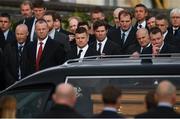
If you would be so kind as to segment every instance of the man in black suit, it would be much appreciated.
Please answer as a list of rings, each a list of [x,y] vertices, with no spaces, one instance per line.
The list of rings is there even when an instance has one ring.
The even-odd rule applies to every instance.
[[[47,23],[49,28],[49,32],[48,34],[50,38],[51,36],[51,39],[55,40],[62,44],[62,47],[63,45],[65,51],[66,51],[67,54],[71,49],[69,41],[68,36],[62,33],[55,30],[54,25],[54,21],[55,19],[54,14],[56,13],[49,11],[48,12],[47,11],[43,17],[43,18]]]
[[[62,20],[61,16],[57,13],[55,13],[54,16],[54,27],[57,31],[62,33],[66,35],[70,35],[70,32],[63,29],[62,26]]]
[[[138,44],[136,38],[136,31],[134,27],[132,25],[132,16],[130,12],[124,10],[120,12],[119,15],[119,19],[120,29],[118,29],[115,31],[110,31],[108,35],[108,36],[111,35],[110,39],[118,44],[119,44],[120,47],[122,51],[122,54],[128,54],[128,50],[129,46],[133,45],[134,44]],[[110,33],[111,32],[113,33]]]
[[[108,27],[107,23],[103,20],[99,20],[97,21],[93,24],[93,28],[96,39],[96,41],[91,44],[90,47],[95,48],[93,49],[97,50],[99,55],[119,55],[121,54],[121,50],[119,46],[114,42],[112,41],[107,37]]]
[[[5,41],[4,35],[2,30],[1,29],[0,27],[0,47],[2,51],[4,49]]]
[[[136,34],[136,38],[138,42],[138,44],[133,45],[129,47],[129,53],[133,55],[138,54],[152,54],[152,46],[150,42],[149,34],[147,29],[143,28],[141,28],[137,30]]]
[[[95,115],[95,118],[123,118],[123,116],[119,114],[118,115],[118,110],[116,110],[120,107],[121,91],[119,88],[112,86],[108,86],[106,87],[102,90],[102,99],[104,104],[104,108],[102,112],[99,114]]]
[[[157,27],[161,29],[159,30],[161,30],[163,34],[164,42],[171,43],[173,39],[173,34],[170,32],[168,30],[169,25],[168,20],[166,16],[167,15],[162,14],[158,14],[156,17],[156,18],[155,22]]]
[[[63,47],[58,41],[54,40],[51,39],[48,35],[48,33],[49,31],[47,22],[43,19],[38,19],[36,23],[35,28],[37,35],[37,39],[33,42],[27,45],[27,66],[29,66],[27,72],[28,70],[28,74],[30,74],[40,70],[54,66],[59,65],[65,62],[66,53],[63,48]]]
[[[36,0],[34,4],[33,5],[33,9],[34,17],[32,17],[26,20],[25,24],[28,26],[29,34],[29,38],[31,42],[35,39],[37,38],[35,31],[35,24],[37,20],[42,18],[44,15],[46,11],[46,8],[44,4],[43,0]]]
[[[14,26],[13,30],[15,31],[16,26],[20,24],[24,24],[28,22],[27,21],[29,22],[30,21],[28,20],[33,18],[33,6],[32,2],[28,0],[24,0],[20,5],[20,11],[22,16],[20,17],[22,17],[18,22],[14,24]]]
[[[165,42],[164,41],[163,35],[161,30],[157,27],[152,27],[154,28],[150,29],[149,33],[150,35],[150,39],[152,46],[152,52],[153,56],[155,56],[159,54],[174,53],[175,53],[179,52],[177,48]]]
[[[170,13],[170,17],[171,25],[168,30],[169,30],[170,33],[173,34],[173,38],[171,43],[176,46],[180,49],[180,22],[179,24],[180,18],[180,9],[179,8],[176,8],[172,9]]]
[[[7,13],[1,13],[0,20],[0,27],[3,32],[5,40],[5,45],[13,41],[14,39],[15,41],[15,35],[13,31],[11,29],[11,18],[9,14]]]
[[[142,114],[135,116],[138,118],[180,118],[180,114],[179,114],[175,111],[173,107],[176,102],[176,87],[170,82],[166,80],[161,82],[160,83],[158,86],[156,90],[156,94],[155,94],[158,101],[158,106],[156,108],[149,110],[146,112]]]
[[[25,56],[24,51],[27,39],[28,33],[28,29],[26,25],[25,24],[21,24],[17,26],[15,32],[16,36],[16,40],[6,45],[5,49],[4,50],[5,71],[5,75],[6,87],[13,84],[13,83],[22,79],[25,75]]]
[[[82,116],[76,112],[76,110],[74,108],[76,101],[77,100],[76,93],[73,86],[71,84],[65,83],[67,84],[64,83],[60,84],[56,87],[56,88],[55,92],[52,97],[53,99],[53,103],[54,101],[55,105],[51,107],[49,111],[45,112],[45,113],[40,115],[39,117],[50,118],[82,118]]]
[[[83,27],[78,27],[76,30],[75,34],[75,38],[76,44],[75,46],[72,46],[72,49],[68,56],[68,59],[83,58],[85,57],[98,55],[97,51],[89,46],[88,44],[89,38],[89,36],[86,29]]]
[[[147,28],[146,18],[149,14],[149,12],[146,6],[145,5],[140,3],[141,4],[137,4],[135,7],[135,11],[134,15],[137,21],[134,27],[137,29],[142,28]]]

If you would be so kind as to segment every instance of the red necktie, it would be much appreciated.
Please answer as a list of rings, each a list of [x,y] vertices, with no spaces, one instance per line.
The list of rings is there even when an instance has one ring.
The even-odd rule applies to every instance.
[[[36,71],[40,70],[39,69],[39,63],[41,58],[42,52],[42,48],[43,42],[38,43],[40,44],[38,51],[38,54],[36,60]]]

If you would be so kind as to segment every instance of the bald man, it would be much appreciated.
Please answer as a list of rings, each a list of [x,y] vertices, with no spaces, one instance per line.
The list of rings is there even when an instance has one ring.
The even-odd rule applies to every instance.
[[[166,80],[161,82],[160,83],[157,88],[156,90],[156,94],[155,94],[158,101],[158,106],[155,108],[151,110],[150,110],[147,112],[137,116],[137,118],[180,118],[180,114],[179,114],[175,111],[173,107],[176,102],[176,87],[169,81]]]
[[[15,40],[9,44],[7,44],[4,50],[5,57],[5,73],[6,87],[12,84],[17,81],[23,79],[21,78],[25,77],[25,55],[24,51],[27,39],[29,32],[28,33],[28,28],[25,24],[21,24],[17,26],[15,31],[16,39],[17,40]]]
[[[39,117],[54,118],[78,118],[83,117],[75,111],[74,106],[76,103],[76,93],[73,86],[70,84],[60,83],[62,84],[59,84],[56,88],[55,92],[52,96],[53,100],[55,104],[50,110],[41,116]]]
[[[138,42],[138,44],[134,44],[129,47],[129,54],[135,55],[136,54],[152,54],[152,46],[150,42],[149,34],[147,29],[143,28],[141,28],[137,30],[136,34],[136,38]]]
[[[116,8],[113,12],[113,16],[114,24],[115,24],[114,28],[118,29],[119,27],[119,13],[123,10],[125,9],[121,8]]]

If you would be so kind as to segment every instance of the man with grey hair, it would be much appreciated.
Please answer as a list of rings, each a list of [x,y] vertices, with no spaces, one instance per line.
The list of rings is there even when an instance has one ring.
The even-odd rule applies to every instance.
[[[180,114],[179,114],[175,111],[173,107],[176,102],[176,87],[169,81],[165,80],[161,82],[160,83],[157,88],[156,90],[156,94],[155,94],[158,101],[158,105],[157,107],[153,109],[148,111],[148,112],[138,115],[137,118],[180,118]]]
[[[28,33],[28,27],[24,24],[19,24],[16,28],[15,32],[16,38],[16,40],[14,40],[8,44],[6,46],[4,50],[4,54],[5,68],[5,73],[6,87],[7,87],[17,81],[22,79],[22,78],[26,76],[25,69],[26,59],[25,58],[25,48],[27,43],[29,31]]]
[[[171,24],[172,26],[168,29],[171,34],[173,34],[173,38],[171,44],[175,45],[176,46],[180,49],[180,8],[175,8],[171,10],[170,14],[170,18]]]
[[[70,84],[66,83],[62,83],[58,85],[57,86],[53,95],[52,96],[53,101],[55,104],[49,111],[43,114],[42,113],[42,117],[49,118],[78,118],[83,117],[75,111],[74,106],[76,104],[77,96],[76,98],[76,93],[73,86]]]

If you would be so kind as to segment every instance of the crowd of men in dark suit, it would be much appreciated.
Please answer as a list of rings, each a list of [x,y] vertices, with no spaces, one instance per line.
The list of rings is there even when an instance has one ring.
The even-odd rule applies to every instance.
[[[179,53],[180,49],[180,8],[174,8],[170,13],[170,25],[165,15],[159,14],[156,16],[151,16],[145,5],[141,4],[136,5],[135,8],[134,16],[127,10],[120,8],[116,9],[113,14],[115,26],[108,25],[103,12],[99,7],[92,10],[90,15],[91,19],[91,25],[86,21],[81,21],[79,17],[73,16],[68,19],[69,25],[69,31],[62,29],[62,20],[59,14],[52,11],[47,11],[42,1],[37,1],[32,4],[31,1],[26,0],[20,5],[21,13],[23,18],[15,23],[13,28],[11,24],[11,16],[6,13],[1,13],[0,18],[0,52],[1,78],[2,85],[1,90],[29,75],[37,71],[50,67],[62,64],[68,59],[83,58],[88,56],[107,55],[129,55],[138,57],[142,54],[150,54],[154,57],[164,53]],[[135,25],[133,25],[133,18],[137,21]]]

